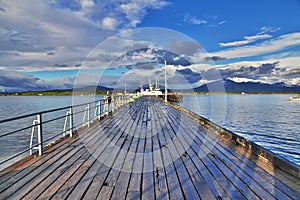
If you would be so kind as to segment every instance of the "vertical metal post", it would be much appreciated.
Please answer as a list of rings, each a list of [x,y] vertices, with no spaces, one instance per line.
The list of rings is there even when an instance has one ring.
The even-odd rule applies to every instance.
[[[88,123],[88,127],[90,127],[90,105],[88,102],[87,107],[87,115]]]
[[[103,100],[100,100],[100,118],[104,116],[105,111],[105,107],[103,105]]]
[[[114,112],[115,104],[115,97],[111,96],[110,110],[112,114],[113,110]]]
[[[101,110],[101,106],[99,105],[101,105],[101,101],[98,101],[97,106],[98,111],[97,115],[99,115],[97,117],[100,121],[101,112],[100,108]]]
[[[37,115],[37,119],[38,127],[37,125],[38,131],[38,145],[39,155],[43,155],[43,139],[42,135],[43,137],[42,132],[42,113],[40,113]]]
[[[73,111],[72,106],[69,110],[69,116],[70,116],[69,118],[70,122],[69,120],[70,130],[70,137],[74,136],[73,135],[73,114],[72,109]]]
[[[167,92],[168,94],[167,89],[167,70],[166,59],[164,58],[165,72],[165,98],[164,102],[168,103],[167,102]]]
[[[105,110],[104,108],[105,111],[105,114],[108,115],[109,111],[109,107],[108,98],[107,96],[105,100],[104,106]]]
[[[38,122],[37,120],[33,120],[31,136],[30,143],[30,155],[34,154],[33,153],[33,149],[35,149],[35,147],[33,147],[33,142],[35,129],[36,125]]]

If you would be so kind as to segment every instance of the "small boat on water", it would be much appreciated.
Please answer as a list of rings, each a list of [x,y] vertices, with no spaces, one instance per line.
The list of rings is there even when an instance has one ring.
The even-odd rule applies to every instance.
[[[300,92],[297,97],[292,97],[294,96],[290,97],[290,101],[300,101]]]
[[[165,99],[165,95],[163,91],[159,88],[157,78],[156,79],[156,83],[154,84],[152,84],[150,78],[149,81],[148,88],[144,89],[143,84],[141,84],[140,89],[141,90],[137,91],[137,95],[138,97],[143,96],[152,96],[159,97]],[[167,100],[173,102],[182,102],[183,100],[183,95],[181,94],[176,93],[172,92],[168,92],[167,96]]]
[[[163,95],[163,94],[158,85],[158,82],[156,78],[156,83],[154,88],[154,84],[152,84],[150,78],[149,80],[149,87],[148,89],[144,89],[142,84],[140,87],[140,94],[142,94],[144,96],[154,96],[158,97]]]

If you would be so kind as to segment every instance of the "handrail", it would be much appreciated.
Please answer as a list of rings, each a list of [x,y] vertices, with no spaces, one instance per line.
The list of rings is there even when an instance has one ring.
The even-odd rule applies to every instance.
[[[20,156],[29,150],[31,156],[34,152],[32,151],[38,149],[38,155],[43,155],[43,149],[45,145],[44,142],[51,142],[51,140],[56,139],[61,135],[63,137],[67,135],[73,136],[73,132],[78,128],[85,126],[90,127],[90,124],[96,120],[100,120],[103,116],[108,114],[118,108],[128,103],[130,98],[127,94],[126,96],[114,96],[80,104],[53,109],[28,114],[10,118],[2,120],[0,120],[0,124],[14,121],[31,117],[36,116],[36,119],[33,120],[32,125],[16,129],[0,135],[0,139],[1,138],[15,134],[22,131],[26,131],[27,129],[31,129],[30,141],[29,148],[22,150],[7,158],[3,160],[0,160],[0,166],[5,163],[15,158]],[[53,122],[60,120],[60,119],[64,119],[62,126],[64,131],[58,133],[54,133],[48,138],[44,140],[43,125],[48,123]],[[65,115],[60,115],[43,121],[43,115],[50,113],[66,110]],[[83,123],[78,125],[74,125],[74,117],[80,118],[81,113],[83,116]],[[38,142],[34,144],[34,137],[36,132]],[[94,110],[94,114],[95,115],[91,116],[91,110]],[[74,108],[79,108],[79,111],[74,111]]]

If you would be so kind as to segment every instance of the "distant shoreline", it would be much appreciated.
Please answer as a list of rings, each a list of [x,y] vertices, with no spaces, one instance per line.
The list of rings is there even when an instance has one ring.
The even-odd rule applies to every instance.
[[[61,91],[57,90],[59,91],[42,91],[22,92],[4,93],[0,93],[0,96],[69,96],[76,95],[80,96],[81,95],[85,96],[92,95],[106,95],[107,93],[107,91],[97,91],[96,93],[93,91],[81,91],[83,92],[76,91],[76,93],[73,93],[73,91]],[[294,92],[242,92],[244,93],[238,92],[179,92],[177,93],[184,94],[189,95],[189,94],[193,95],[194,94],[204,95],[211,94],[238,94],[242,95],[253,94],[297,94]],[[114,93],[122,93],[122,91],[114,91]],[[112,92],[111,90],[110,93]]]

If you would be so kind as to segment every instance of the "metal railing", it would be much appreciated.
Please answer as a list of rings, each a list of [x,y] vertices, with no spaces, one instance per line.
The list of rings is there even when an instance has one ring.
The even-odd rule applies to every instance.
[[[57,139],[68,135],[72,137],[75,130],[84,126],[90,127],[91,123],[98,120],[112,112],[116,109],[128,103],[129,103],[129,96],[114,96],[91,102],[49,110],[11,118],[0,120],[0,126],[8,126],[8,132],[0,134],[0,141],[5,142],[5,137],[7,137],[7,142],[15,139],[20,135],[23,137],[31,128],[31,133],[29,147],[24,149],[19,150],[12,155],[3,159],[1,157],[0,166],[20,156],[29,151],[30,155],[32,155],[37,151],[39,155],[43,155],[43,150],[46,145],[57,140]],[[61,131],[56,132],[52,130],[50,131],[45,131],[44,128],[46,125],[55,123],[56,127],[61,125]],[[22,127],[11,131],[9,125],[14,122],[19,126],[20,125],[32,121],[31,125]],[[16,147],[11,146],[10,149],[16,151]],[[94,114],[92,117],[91,114],[94,110]],[[74,123],[75,119],[79,123]],[[20,141],[24,143],[25,144],[23,140]],[[1,143],[0,148],[1,150]]]

